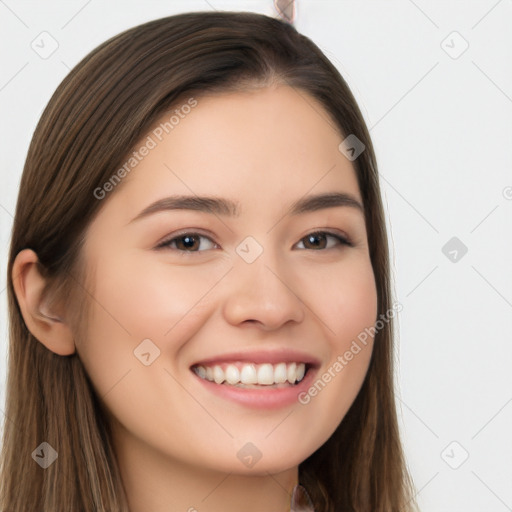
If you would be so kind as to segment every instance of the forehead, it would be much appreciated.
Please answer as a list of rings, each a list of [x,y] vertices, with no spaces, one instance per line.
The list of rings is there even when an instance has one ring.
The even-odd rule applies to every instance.
[[[151,147],[126,176],[121,192],[124,204],[133,207],[143,207],[147,202],[171,194],[217,195],[236,199],[238,203],[256,206],[269,201],[297,200],[297,196],[333,190],[348,192],[360,199],[355,171],[350,161],[339,151],[338,147],[343,138],[330,116],[319,102],[304,91],[282,85],[248,91],[223,93],[190,98],[186,96],[156,122],[152,128],[135,148]]]

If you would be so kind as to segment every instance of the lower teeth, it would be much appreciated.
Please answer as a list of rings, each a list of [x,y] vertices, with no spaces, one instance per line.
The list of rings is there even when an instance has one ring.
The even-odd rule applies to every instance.
[[[233,387],[246,388],[252,388],[256,389],[265,388],[280,388],[293,386],[297,384],[297,382],[293,384],[291,384],[288,382],[276,384],[269,385],[257,384],[246,384],[240,383],[234,384],[230,384],[224,381],[222,385],[233,386]]]

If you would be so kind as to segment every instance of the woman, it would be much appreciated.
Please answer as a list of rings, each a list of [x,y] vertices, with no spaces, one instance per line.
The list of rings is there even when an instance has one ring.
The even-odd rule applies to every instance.
[[[131,29],[100,45],[72,70],[53,95],[33,136],[21,182],[8,265],[11,328],[0,502],[2,510],[85,511],[241,510],[412,511],[412,493],[400,443],[393,392],[392,321],[397,306],[391,304],[387,240],[375,158],[369,134],[353,96],[337,70],[310,40],[282,21],[251,13],[210,12],[170,16]]]

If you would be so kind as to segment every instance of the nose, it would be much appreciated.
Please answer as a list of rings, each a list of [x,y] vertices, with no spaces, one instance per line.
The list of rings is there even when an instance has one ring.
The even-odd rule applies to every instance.
[[[250,323],[255,324],[263,330],[275,330],[289,322],[299,323],[303,321],[306,307],[299,294],[300,290],[296,290],[297,286],[289,269],[285,271],[277,262],[276,258],[271,258],[268,251],[264,251],[262,255],[250,264],[240,259],[235,262],[235,268],[229,273],[228,282],[225,289],[226,299],[224,303],[223,312],[226,321],[232,325],[239,326],[244,323]]]

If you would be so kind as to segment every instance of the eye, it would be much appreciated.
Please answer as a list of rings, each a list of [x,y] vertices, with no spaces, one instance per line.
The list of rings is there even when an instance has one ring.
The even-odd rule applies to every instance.
[[[212,245],[216,246],[216,244],[208,237],[199,233],[191,232],[186,232],[181,234],[170,239],[164,241],[157,246],[157,248],[168,248],[172,249],[176,248],[180,252],[186,253],[187,252],[203,252],[198,250],[198,248],[201,245],[200,242],[201,239],[208,240]],[[207,247],[208,249],[213,247]]]
[[[219,246],[210,238],[197,232],[185,232],[166,240],[158,244],[157,249],[164,248],[175,250],[184,254],[188,253],[199,252],[217,247]],[[314,247],[304,247],[305,249],[314,250],[330,249],[336,246],[346,245],[347,246],[354,246],[347,238],[340,235],[326,231],[317,231],[309,234],[301,239],[299,244],[305,242]],[[201,246],[201,239],[208,240],[207,249],[199,250],[199,246]],[[327,246],[324,245],[329,239],[334,240],[334,244]]]
[[[325,231],[319,231],[315,232],[312,232],[302,239],[299,243],[306,241],[307,244],[311,244],[314,246],[310,249],[316,250],[323,249],[328,249],[333,248],[333,246],[325,247],[326,240],[330,238],[335,240],[335,246],[340,245],[353,246],[353,244],[346,238],[340,235],[333,233]]]

